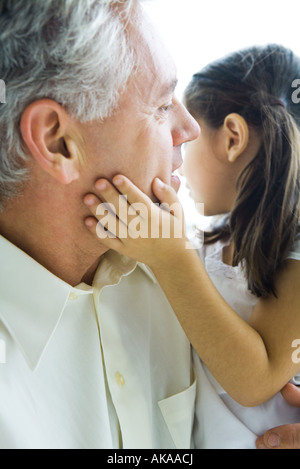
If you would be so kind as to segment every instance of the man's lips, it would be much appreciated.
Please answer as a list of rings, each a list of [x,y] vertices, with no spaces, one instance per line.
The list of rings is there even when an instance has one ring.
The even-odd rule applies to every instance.
[[[180,145],[175,148],[175,150],[177,153],[177,157],[174,161],[177,163],[173,165],[172,171],[171,181],[171,185],[176,192],[177,194],[179,190],[181,185],[181,181],[178,175],[174,173],[181,168],[183,164],[182,153],[182,145]]]
[[[181,181],[179,177],[180,176],[178,176],[174,174],[172,174],[171,179],[171,184],[172,188],[176,191],[176,194],[179,190],[181,185]]]

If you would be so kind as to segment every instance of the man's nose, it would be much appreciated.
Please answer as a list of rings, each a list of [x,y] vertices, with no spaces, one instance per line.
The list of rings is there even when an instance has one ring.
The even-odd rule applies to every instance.
[[[174,146],[181,145],[190,141],[196,140],[200,134],[200,127],[198,123],[183,105],[183,104],[179,103],[180,111],[178,118],[177,124],[173,130],[173,134]]]

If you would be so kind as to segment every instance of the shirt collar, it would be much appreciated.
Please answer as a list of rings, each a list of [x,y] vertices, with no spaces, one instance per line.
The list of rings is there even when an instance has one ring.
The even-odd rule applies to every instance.
[[[1,260],[0,273],[0,319],[18,345],[28,364],[32,369],[36,368],[59,322],[68,301],[74,295],[99,293],[103,287],[119,283],[122,277],[131,273],[138,267],[149,277],[151,281],[156,283],[156,280],[149,268],[128,258],[111,251],[102,257],[93,282],[93,288],[81,283],[76,289],[72,287],[51,273],[29,256],[4,238],[0,236],[0,256]]]
[[[153,274],[151,270],[145,265],[130,258],[121,255],[113,251],[108,251],[102,258],[99,265],[98,269],[94,278],[93,287],[99,291],[106,286],[115,284],[119,283],[122,277],[127,276],[133,272],[137,268],[141,269],[148,277],[153,283],[157,283],[156,279]]]
[[[156,278],[152,272],[149,267],[144,264],[138,262],[137,264],[139,268],[143,271],[154,284],[158,284],[158,282]]]
[[[72,287],[53,275],[21,250],[0,236],[0,256],[1,260],[0,275],[0,317],[11,335],[18,345],[30,367],[35,369],[42,354],[56,327],[71,292]]]

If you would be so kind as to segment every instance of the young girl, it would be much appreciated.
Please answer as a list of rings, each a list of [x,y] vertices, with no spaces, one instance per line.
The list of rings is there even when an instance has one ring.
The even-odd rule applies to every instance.
[[[286,404],[279,391],[300,372],[300,317],[300,250],[299,227],[300,147],[300,106],[297,102],[295,80],[300,77],[300,60],[290,51],[275,45],[254,48],[234,54],[209,66],[194,76],[185,94],[187,108],[200,124],[202,135],[194,142],[187,144],[184,171],[194,202],[204,202],[206,216],[227,213],[224,224],[205,236],[205,243],[199,254],[194,249],[187,249],[187,238],[172,236],[168,239],[148,237],[132,239],[130,228],[135,203],[142,203],[149,211],[140,211],[139,223],[146,230],[160,219],[159,229],[168,221],[174,229],[183,222],[177,212],[164,210],[155,205],[124,176],[115,177],[112,184],[102,180],[102,190],[98,192],[99,197],[117,207],[119,194],[126,194],[130,211],[124,216],[116,209],[118,218],[117,229],[128,227],[127,237],[109,237],[100,241],[121,253],[148,264],[157,278],[194,348],[205,365],[205,372],[227,407],[254,433],[261,434],[272,426],[300,421],[300,411]],[[153,192],[161,202],[170,206],[178,201],[174,190],[157,179],[153,182]],[[103,217],[95,215],[99,201],[88,195],[86,202],[100,223],[97,229],[99,234]],[[89,220],[93,232],[96,225]]]

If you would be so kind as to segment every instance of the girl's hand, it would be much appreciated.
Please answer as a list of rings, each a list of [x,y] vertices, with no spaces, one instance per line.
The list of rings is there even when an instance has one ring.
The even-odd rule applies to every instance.
[[[158,179],[154,180],[152,189],[154,194],[161,203],[156,205],[125,176],[116,176],[111,183],[103,178],[96,182],[96,194],[85,195],[84,202],[91,211],[94,217],[87,218],[85,222],[90,231],[96,234],[105,246],[122,254],[147,264],[151,267],[166,262],[178,254],[178,250],[184,250],[188,243],[185,233],[185,227],[183,210],[176,193],[172,188]]]

